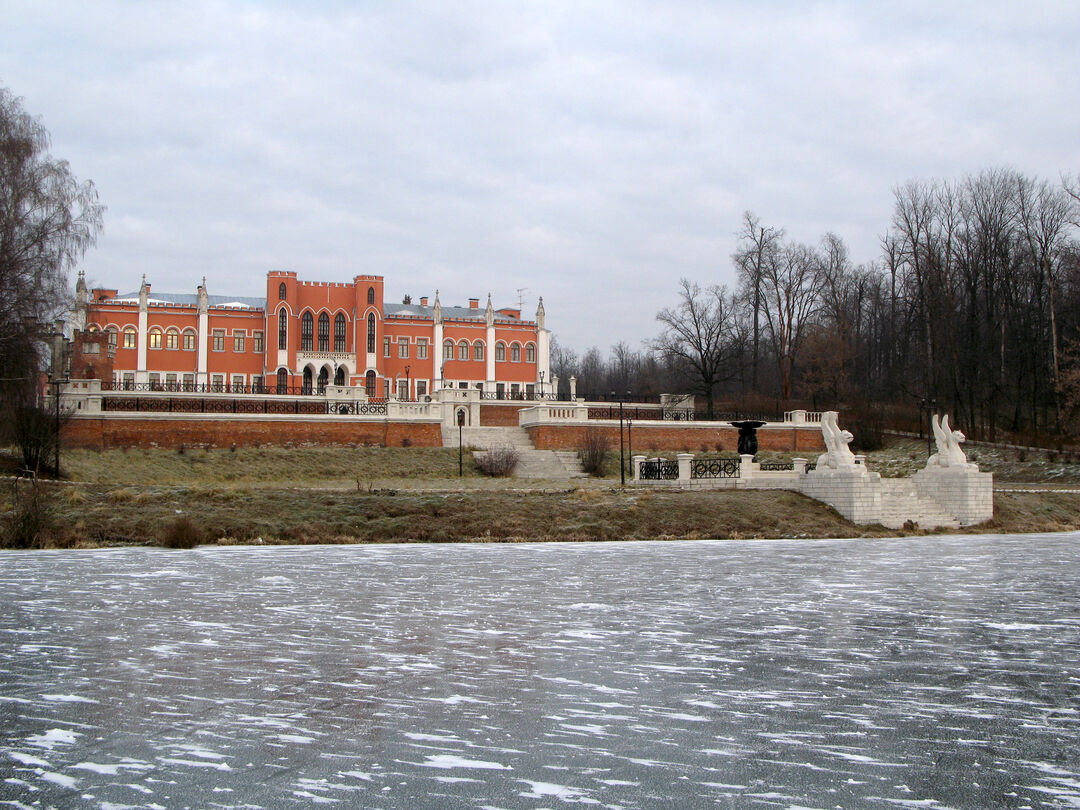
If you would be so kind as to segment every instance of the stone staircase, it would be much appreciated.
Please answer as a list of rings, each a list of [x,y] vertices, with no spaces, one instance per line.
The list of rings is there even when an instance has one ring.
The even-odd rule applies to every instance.
[[[566,480],[586,477],[575,452],[538,450],[532,444],[526,431],[519,427],[484,426],[480,427],[463,427],[461,431],[462,444],[467,448],[474,448],[481,451],[497,447],[512,446],[519,454],[519,460],[514,472],[515,477],[534,479]],[[442,430],[443,447],[458,447],[458,428],[444,426]]]
[[[923,529],[950,528],[955,529],[960,527],[959,521],[953,516],[948,514],[934,500],[918,496],[915,482],[910,479],[895,479],[881,478],[881,488],[882,525],[894,529],[902,528],[906,521],[917,515],[919,528]]]

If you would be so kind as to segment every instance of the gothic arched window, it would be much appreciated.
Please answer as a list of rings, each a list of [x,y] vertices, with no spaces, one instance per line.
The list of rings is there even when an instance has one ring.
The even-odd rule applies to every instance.
[[[334,352],[342,352],[346,351],[346,319],[343,314],[339,313],[335,316],[334,333]]]
[[[280,350],[284,350],[287,346],[287,311],[283,308],[279,310],[278,323],[278,341],[277,348]]]
[[[324,312],[320,314],[318,322],[318,350],[324,352],[329,352],[329,342],[330,320],[328,314]]]
[[[311,312],[303,312],[302,319],[301,351],[311,351],[313,347],[313,330],[314,320]]]
[[[376,351],[376,319],[374,313],[369,313],[367,320],[367,353],[373,353]]]

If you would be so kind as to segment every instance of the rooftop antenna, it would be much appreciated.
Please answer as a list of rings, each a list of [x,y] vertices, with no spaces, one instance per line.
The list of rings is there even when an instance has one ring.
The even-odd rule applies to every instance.
[[[517,288],[517,290],[519,301],[519,310],[523,309],[523,304],[524,298],[523,293],[529,288]]]

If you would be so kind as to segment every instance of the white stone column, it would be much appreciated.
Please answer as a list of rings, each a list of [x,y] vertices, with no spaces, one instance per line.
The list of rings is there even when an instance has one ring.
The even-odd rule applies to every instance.
[[[576,392],[576,387],[577,381],[575,376],[571,376],[569,379],[570,393],[570,401],[576,401],[577,397]]]
[[[196,379],[196,383],[204,386],[209,383],[208,374],[208,347],[209,339],[208,316],[208,300],[204,277],[202,286],[198,287],[198,328],[197,347],[198,361]]]
[[[642,455],[634,455],[632,458],[632,473],[634,481],[640,481],[641,465],[646,459],[646,457]]]
[[[139,296],[138,330],[137,337],[137,365],[135,379],[136,384],[144,384],[148,382],[147,358],[148,330],[148,289],[144,274]]]
[[[689,483],[691,479],[691,466],[694,456],[688,453],[681,453],[676,455],[678,466],[678,478],[680,482],[685,482]]]
[[[489,293],[485,311],[486,333],[486,377],[485,390],[493,393],[496,389],[496,375],[495,352],[496,335],[494,323],[494,311]]]
[[[753,459],[753,455],[745,454],[741,454],[740,459],[739,478],[744,481],[748,481],[752,478],[754,469]]]
[[[433,370],[432,391],[438,391],[442,389],[443,367],[443,325],[442,312],[437,289],[433,309],[433,318],[434,322],[432,351],[433,355]]]

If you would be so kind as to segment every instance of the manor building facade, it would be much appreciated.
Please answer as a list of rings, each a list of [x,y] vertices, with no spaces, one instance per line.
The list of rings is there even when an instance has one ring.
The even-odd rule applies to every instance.
[[[418,304],[385,302],[383,276],[359,274],[349,283],[303,281],[294,272],[274,271],[267,273],[265,297],[209,296],[205,278],[194,294],[153,294],[145,276],[138,292],[122,295],[112,289],[87,289],[81,273],[77,283],[74,327],[79,337],[71,364],[72,377],[106,379],[121,387],[184,391],[200,390],[266,393],[317,393],[331,386],[362,387],[368,398],[418,399],[443,388],[478,389],[497,398],[529,398],[550,390],[550,340],[541,297],[534,321],[523,320],[519,308],[493,308],[490,295],[483,309],[478,298],[470,298],[467,306],[441,306],[437,290],[433,301],[421,296]]]

